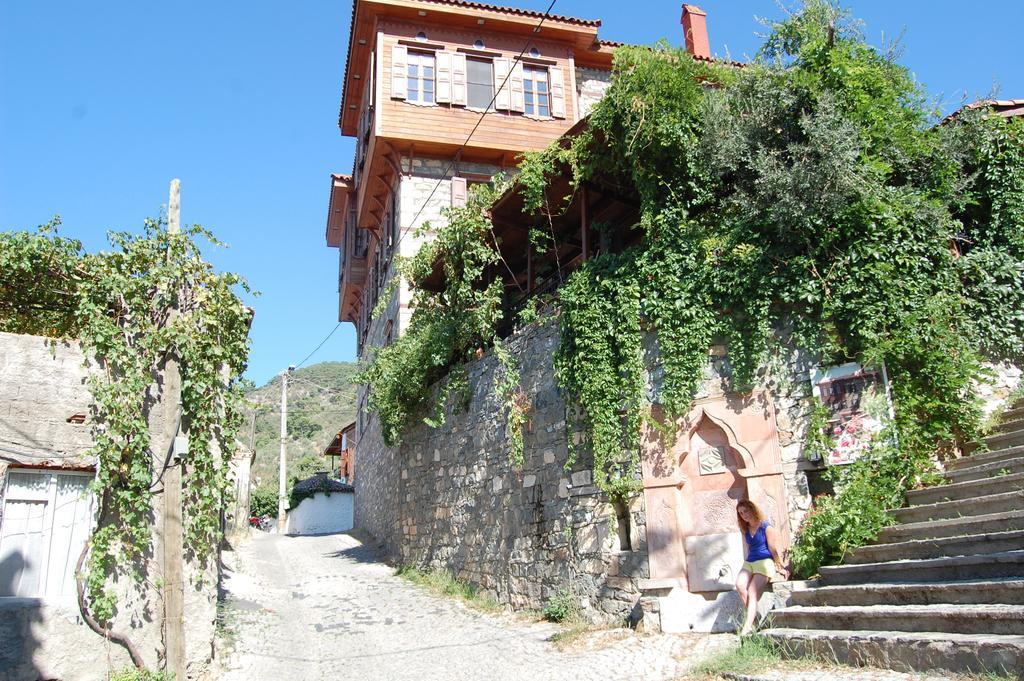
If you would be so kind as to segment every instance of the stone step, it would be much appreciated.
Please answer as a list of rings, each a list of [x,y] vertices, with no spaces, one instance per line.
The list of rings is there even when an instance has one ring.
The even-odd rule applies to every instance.
[[[934,520],[967,518],[975,516],[1014,512],[1024,509],[1024,491],[1016,491],[991,495],[976,499],[969,499],[935,503],[897,509],[888,512],[900,523],[913,523]]]
[[[951,483],[955,483],[994,477],[1010,474],[1024,473],[1024,454],[1018,457],[987,463],[983,463],[968,467],[963,467],[944,473],[944,477]]]
[[[1020,420],[1024,421],[1024,407],[1020,406],[1015,406],[1014,408],[1008,409],[1002,412],[1000,416],[1000,423],[1012,422],[1013,421]]]
[[[1024,530],[1024,509],[1016,511],[1000,512],[962,518],[949,518],[941,520],[931,520],[901,524],[888,527],[882,530],[877,539],[876,543],[891,543],[903,541],[952,537],[992,532],[1003,532],[1015,530]]]
[[[999,604],[964,605],[943,603],[931,605],[808,606],[794,606],[771,611],[771,622],[773,627],[797,629],[926,632],[946,632],[962,634],[1024,635],[1024,606]]]
[[[918,539],[892,543],[867,545],[853,550],[846,555],[843,563],[849,565],[871,563],[880,563],[908,559],[919,559],[998,553],[1024,549],[1024,529],[1007,531],[938,538]]]
[[[973,634],[910,632],[815,630],[773,628],[762,631],[761,635],[779,644],[785,655],[793,657],[810,657],[859,666],[871,666],[903,672],[938,671],[957,673],[1010,673],[1024,668],[1024,636],[977,635]]]
[[[990,450],[994,450],[1024,445],[1024,429],[1017,429],[1017,430],[998,432],[983,438],[983,442],[987,445]]]
[[[903,560],[888,562],[826,566],[820,568],[820,584],[824,586],[863,584],[884,582],[903,583],[916,583],[950,581],[972,581],[988,579],[1024,579],[1024,549],[997,553],[935,558]]]
[[[937,503],[944,501],[971,499],[976,500],[980,497],[1014,491],[1024,490],[1024,473],[1013,474],[925,488],[911,491],[907,493],[907,503],[912,506]]]
[[[993,433],[1001,433],[1010,432],[1018,430],[1024,430],[1024,410],[1013,410],[1015,412],[1011,415],[1004,414],[1002,420],[993,427]]]
[[[947,472],[988,463],[1007,460],[1024,456],[1024,446],[1010,448],[976,453],[945,462],[945,468]]]
[[[998,603],[1024,606],[1024,580],[981,580],[977,581],[958,581],[916,584],[894,583],[875,583],[856,585],[826,586],[793,591],[790,600],[791,605],[806,606],[929,605],[938,604],[991,604]]]

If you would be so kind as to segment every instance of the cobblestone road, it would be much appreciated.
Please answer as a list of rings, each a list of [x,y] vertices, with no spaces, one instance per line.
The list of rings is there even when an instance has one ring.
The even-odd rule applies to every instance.
[[[232,653],[224,660],[223,681],[311,681],[332,678],[432,681],[528,680],[536,681],[577,679],[607,681],[611,669],[622,673],[621,678],[659,680],[680,678],[689,666],[732,642],[733,636],[638,636],[627,630],[604,631],[568,653],[557,650],[548,640],[558,629],[557,625],[529,622],[509,616],[480,614],[453,600],[437,597],[395,575],[352,535],[289,537],[260,533],[226,559],[235,567],[226,573],[228,628],[233,631]]]
[[[438,597],[396,576],[365,546],[351,535],[292,537],[257,533],[234,553],[226,553],[226,624],[229,653],[222,657],[219,681],[320,681],[326,678],[393,681],[583,681],[684,679],[691,666],[736,643],[733,635],[637,635],[626,629],[595,632],[565,652],[548,642],[559,626],[505,615],[481,614],[452,599]],[[777,671],[732,678],[762,681],[840,681],[933,681],[938,677],[833,668],[816,672]]]

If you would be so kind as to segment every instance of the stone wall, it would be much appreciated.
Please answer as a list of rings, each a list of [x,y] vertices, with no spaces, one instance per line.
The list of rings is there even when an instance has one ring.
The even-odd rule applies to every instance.
[[[1020,368],[1012,364],[1002,362],[1000,363],[986,363],[985,367],[989,373],[988,379],[978,384],[977,389],[982,402],[983,415],[990,418],[1002,410],[1010,407],[1009,402],[1021,385],[1022,373]]]
[[[576,67],[576,81],[578,104],[578,108],[581,118],[585,117],[603,96],[610,85],[611,72],[607,70],[583,67]]]
[[[492,593],[501,602],[517,608],[542,608],[554,594],[571,589],[594,618],[638,617],[643,584],[649,581],[644,498],[640,494],[618,512],[591,482],[591,461],[584,455],[568,469],[569,443],[584,441],[579,425],[566,421],[565,402],[554,380],[553,355],[560,339],[557,321],[549,320],[521,329],[508,339],[509,348],[520,360],[522,389],[531,399],[523,466],[518,471],[509,464],[505,413],[495,394],[494,384],[499,362],[489,353],[469,365],[469,401],[447,407],[445,424],[435,430],[422,423],[411,426],[399,447],[388,448],[380,441],[376,418],[370,416],[359,444],[360,473],[356,480],[356,526],[372,533],[395,561],[445,570]],[[793,533],[811,503],[801,454],[809,407],[808,359],[796,351],[780,349],[760,379],[773,397],[783,468],[790,529]],[[698,400],[731,392],[729,363],[722,347],[713,349]],[[734,607],[727,598],[710,607],[708,621],[726,621],[718,610]],[[660,371],[653,361],[649,397],[658,401]],[[658,598],[646,604],[647,611],[658,612]]]
[[[509,463],[505,413],[494,394],[494,374],[499,362],[489,353],[469,366],[470,397],[464,410],[449,407],[445,424],[435,430],[422,423],[411,428],[400,446],[389,450],[369,431],[359,442],[360,471],[356,479],[356,525],[373,533],[393,558],[402,562],[449,571],[517,608],[542,608],[554,594],[571,590],[595,619],[628,617],[639,597],[637,581],[647,576],[646,543],[642,498],[636,498],[621,525],[606,498],[591,484],[590,461],[583,457],[567,470],[568,438],[580,441],[581,433],[566,425],[565,403],[554,381],[552,358],[559,337],[556,323],[529,326],[509,339],[510,350],[520,359],[523,390],[531,397],[530,421],[524,433],[524,465],[518,470]]]
[[[92,445],[91,424],[93,399],[86,384],[88,373],[80,347],[75,343],[19,334],[0,333],[0,445],[5,455],[0,461],[0,470],[14,458],[39,465],[70,468],[91,467],[92,461],[84,455]]]

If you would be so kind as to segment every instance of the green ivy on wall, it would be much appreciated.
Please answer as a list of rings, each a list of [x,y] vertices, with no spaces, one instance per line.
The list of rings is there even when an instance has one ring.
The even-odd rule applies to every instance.
[[[824,0],[807,0],[800,11],[773,26],[757,58],[742,68],[700,60],[665,45],[617,48],[611,84],[579,135],[527,156],[516,182],[537,222],[530,239],[539,246],[548,239],[544,220],[563,210],[571,197],[551,196],[549,180],[568,174],[571,188],[607,177],[634,188],[640,198],[642,240],[625,252],[600,254],[573,271],[559,291],[561,342],[555,360],[558,381],[583,414],[594,462],[594,481],[611,496],[630,494],[639,484],[639,440],[654,397],[670,422],[686,413],[699,386],[712,344],[726,344],[734,391],[756,386],[781,328],[791,330],[791,342],[827,363],[851,361],[887,366],[892,382],[900,449],[879,454],[876,464],[894,475],[894,488],[860,497],[899,504],[905,491],[923,481],[936,448],[974,437],[980,416],[974,389],[983,357],[1019,361],[1024,350],[1024,123],[968,110],[944,125],[907,69],[866,43],[850,16]],[[482,284],[484,267],[498,262],[485,213],[494,192],[480,195],[469,210],[452,212],[449,223],[404,272],[414,282],[428,275],[436,257],[443,261],[447,285],[441,294],[418,292],[408,336],[380,351],[365,375],[388,442],[397,441],[412,409],[423,404],[432,381],[471,357],[474,348],[491,344],[502,291]],[[885,521],[880,516],[850,530],[850,542],[863,541]],[[659,393],[650,391],[651,369],[658,369]]]

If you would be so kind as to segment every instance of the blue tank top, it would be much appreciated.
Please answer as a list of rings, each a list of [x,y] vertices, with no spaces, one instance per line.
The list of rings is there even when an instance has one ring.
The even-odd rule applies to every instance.
[[[748,534],[745,528],[743,534],[748,547],[747,562],[753,562],[761,560],[773,558],[767,544],[766,530],[770,523],[765,519],[753,535]]]

